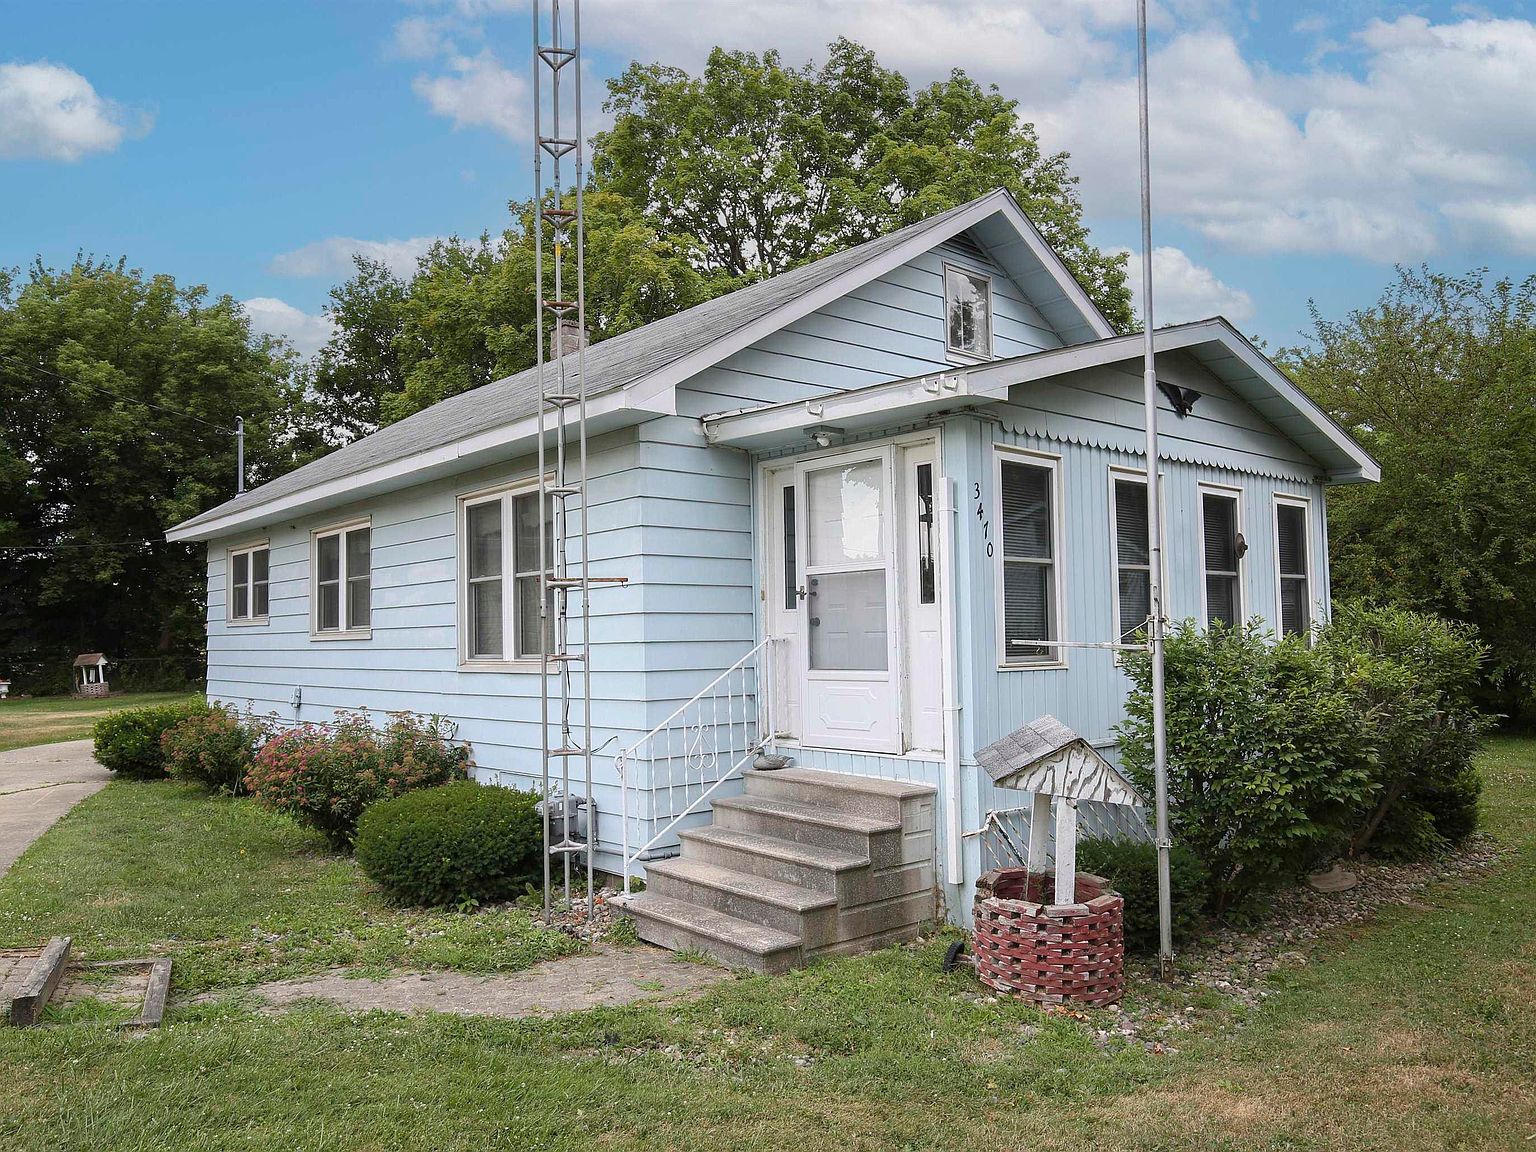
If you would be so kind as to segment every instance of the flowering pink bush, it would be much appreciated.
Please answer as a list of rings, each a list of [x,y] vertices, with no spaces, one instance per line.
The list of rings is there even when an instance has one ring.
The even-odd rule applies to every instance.
[[[365,713],[340,713],[332,725],[302,725],[276,733],[263,745],[246,777],[246,787],[262,805],[288,814],[321,832],[336,849],[350,848],[362,812],[375,801],[466,777],[471,764],[467,747],[452,743],[453,726],[440,718],[419,718],[407,713],[394,713],[383,732],[374,729]]]

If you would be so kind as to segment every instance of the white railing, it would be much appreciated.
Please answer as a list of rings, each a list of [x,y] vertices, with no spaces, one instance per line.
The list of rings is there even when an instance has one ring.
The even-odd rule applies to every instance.
[[[747,764],[761,752],[772,735],[773,639],[764,640],[645,735],[614,756],[620,786],[624,891],[628,892],[634,865],[643,855],[673,837],[680,821],[699,810],[723,784],[738,777]]]

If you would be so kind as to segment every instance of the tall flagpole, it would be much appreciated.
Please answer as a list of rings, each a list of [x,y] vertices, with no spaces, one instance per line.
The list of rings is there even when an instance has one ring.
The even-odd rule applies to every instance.
[[[1164,646],[1163,541],[1159,493],[1158,396],[1154,343],[1147,17],[1147,0],[1137,0],[1139,129],[1144,347],[1144,405],[1145,409],[1149,546],[1150,644],[1152,670],[1156,845],[1157,850],[1160,974],[1165,981],[1173,978],[1170,858]]]

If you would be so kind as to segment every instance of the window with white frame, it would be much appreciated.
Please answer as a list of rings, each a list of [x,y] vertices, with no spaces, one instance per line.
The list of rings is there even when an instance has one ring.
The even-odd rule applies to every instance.
[[[312,631],[315,636],[324,638],[366,635],[371,626],[371,524],[365,521],[315,531],[312,536]]]
[[[966,356],[988,358],[992,357],[992,328],[991,283],[988,277],[946,264],[944,271],[946,311],[946,339],[948,351]]]
[[[1055,459],[998,453],[998,486],[1002,525],[999,560],[1002,595],[1001,629],[1002,661],[1007,664],[1055,663],[1060,650],[1044,642],[1059,638],[1059,569],[1056,538],[1057,483],[1058,469]]]
[[[1120,642],[1129,644],[1146,625],[1151,613],[1151,556],[1146,483],[1142,480],[1112,473],[1113,536],[1112,541],[1118,631]]]
[[[1307,505],[1301,501],[1278,499],[1275,505],[1279,628],[1282,635],[1305,634],[1311,627],[1310,604]]]
[[[460,504],[460,534],[463,559],[461,589],[461,658],[465,663],[510,661],[536,659],[546,645],[540,644],[540,545],[539,500],[536,490],[505,490],[461,499]],[[552,538],[552,498],[545,503],[544,522],[547,536]],[[553,591],[546,616],[553,620]]]
[[[1219,623],[1234,626],[1242,623],[1240,563],[1246,548],[1240,529],[1239,504],[1237,494],[1205,490],[1201,494],[1201,513],[1206,627],[1210,628]]]
[[[266,543],[229,550],[228,558],[229,589],[227,618],[232,622],[254,622],[267,620],[269,612],[269,549]]]

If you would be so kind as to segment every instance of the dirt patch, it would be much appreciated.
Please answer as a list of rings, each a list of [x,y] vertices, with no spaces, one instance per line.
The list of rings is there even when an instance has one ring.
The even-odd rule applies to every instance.
[[[320,975],[258,985],[250,991],[274,1011],[308,1000],[324,1000],[354,1011],[432,1012],[517,1019],[692,996],[732,975],[728,970],[711,966],[676,962],[668,951],[647,947],[595,949],[582,955],[546,962],[524,971],[503,975],[471,975],[452,971],[399,973],[380,979],[359,978],[345,969],[335,969]],[[195,999],[204,1003],[221,997],[211,992]]]

